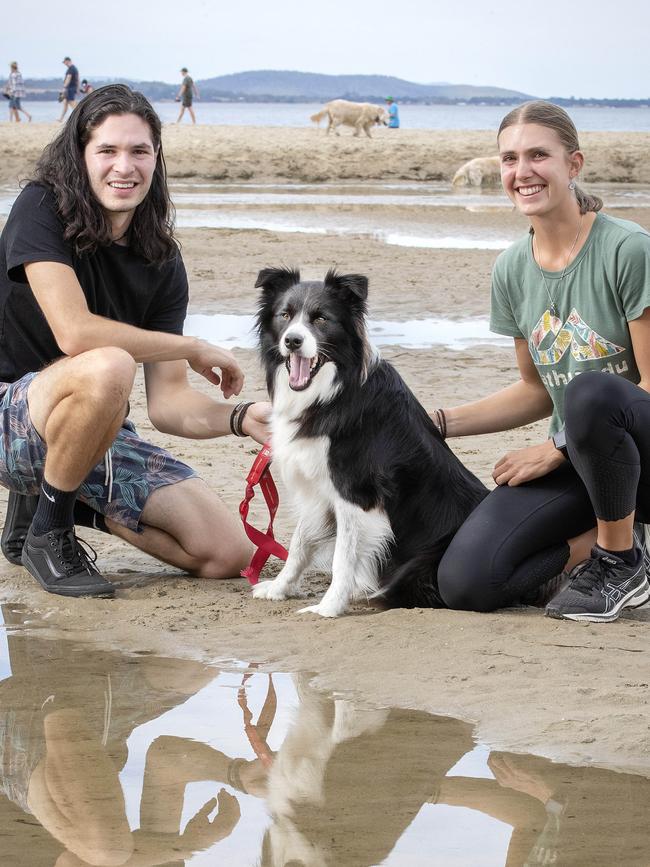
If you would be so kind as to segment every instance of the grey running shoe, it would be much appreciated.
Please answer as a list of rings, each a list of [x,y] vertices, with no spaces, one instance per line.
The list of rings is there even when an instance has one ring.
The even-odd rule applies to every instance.
[[[26,538],[22,552],[22,564],[47,592],[70,597],[92,596],[97,597],[113,597],[116,589],[99,572],[94,565],[96,555],[91,559],[71,528],[51,530],[42,536],[37,536],[30,530]]]
[[[650,535],[648,532],[650,525],[646,525],[640,522],[634,522],[634,536],[635,544],[641,549],[643,556],[646,575],[650,580],[650,556],[649,539]]]
[[[645,571],[643,556],[639,549],[636,563],[632,566],[596,545],[592,550],[590,559],[578,565],[571,573],[569,586],[558,594],[546,607],[546,614],[551,617],[578,621],[607,622],[615,620],[625,607],[634,608],[644,604],[650,597],[650,587]]]
[[[5,522],[0,540],[0,548],[5,558],[13,565],[21,565],[21,557],[22,549],[38,503],[38,495],[28,496],[9,491]]]
[[[569,572],[563,571],[550,579],[545,583],[526,594],[521,600],[522,605],[534,607],[543,608],[561,591],[569,584]]]

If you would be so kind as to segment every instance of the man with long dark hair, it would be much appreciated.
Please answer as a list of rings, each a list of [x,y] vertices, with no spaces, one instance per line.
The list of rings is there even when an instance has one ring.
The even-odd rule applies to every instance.
[[[45,149],[32,179],[17,198],[0,239],[0,319],[3,337],[0,347],[0,482],[11,490],[2,550],[12,562],[21,562],[47,591],[70,596],[111,596],[114,592],[74,535],[75,505],[85,513],[75,521],[103,528],[162,560],[204,578],[236,576],[248,559],[251,551],[239,523],[189,467],[140,438],[126,416],[138,361],[144,364],[148,414],[154,426],[165,433],[199,439],[234,433],[265,441],[267,404],[238,404],[234,410],[189,386],[187,366],[221,388],[226,399],[241,392],[244,377],[232,353],[182,333],[188,300],[187,276],[173,232],[173,210],[168,193],[159,119],[144,96],[121,84],[97,89],[82,101],[60,133]]]

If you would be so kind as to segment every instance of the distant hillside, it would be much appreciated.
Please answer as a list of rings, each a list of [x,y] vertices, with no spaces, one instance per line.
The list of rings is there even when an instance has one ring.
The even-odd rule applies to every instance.
[[[389,95],[400,101],[432,102],[453,100],[484,99],[523,100],[529,98],[528,94],[496,87],[446,84],[418,84],[390,76],[372,75],[329,75],[291,71],[260,70],[237,73],[203,80],[198,83],[204,98],[223,98],[228,96],[236,98],[279,98],[289,100],[306,99],[310,101],[328,100],[337,97],[357,100],[382,99]]]
[[[231,74],[197,81],[203,101],[284,102],[322,102],[337,98],[379,102],[389,95],[403,103],[423,103],[516,104],[532,97],[522,92],[495,87],[454,84],[443,82],[420,84],[389,76],[373,75],[329,75],[291,71],[258,70]],[[181,82],[139,81],[122,78],[91,78],[93,86],[120,82],[142,92],[153,101],[174,99]],[[575,98],[547,97],[554,103],[568,107],[581,106],[650,107],[650,99],[600,98]],[[60,89],[62,78],[50,79],[25,79],[28,99],[55,100]]]
[[[447,84],[418,84],[390,76],[372,75],[329,75],[291,71],[259,70],[231,74],[197,81],[202,101],[259,101],[318,102],[338,98],[346,98],[359,101],[382,100],[389,95],[402,102],[459,102],[463,101],[517,102],[530,98],[527,94],[497,87]],[[172,84],[155,81],[137,81],[121,78],[117,79],[92,79],[95,86],[119,81],[141,91],[152,100],[173,99],[181,82]],[[29,99],[55,99],[61,87],[61,79],[25,79]]]

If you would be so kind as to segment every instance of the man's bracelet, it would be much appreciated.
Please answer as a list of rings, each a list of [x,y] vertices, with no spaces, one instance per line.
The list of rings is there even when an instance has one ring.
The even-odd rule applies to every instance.
[[[253,405],[253,401],[248,402],[239,402],[233,409],[230,416],[230,429],[233,435],[240,437],[244,437],[248,435],[243,431],[243,422],[249,408]]]

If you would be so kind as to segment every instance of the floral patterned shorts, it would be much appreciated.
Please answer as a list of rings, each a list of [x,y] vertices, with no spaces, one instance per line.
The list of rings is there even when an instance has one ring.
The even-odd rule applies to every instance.
[[[95,466],[79,489],[78,498],[103,515],[132,530],[141,532],[140,518],[148,497],[154,490],[197,476],[196,472],[164,450],[149,443],[138,436],[132,423],[127,418],[102,462]],[[46,455],[46,446],[32,424],[27,399],[28,388],[36,373],[29,373],[14,383],[0,383],[0,485],[22,494],[33,495],[39,492]]]

